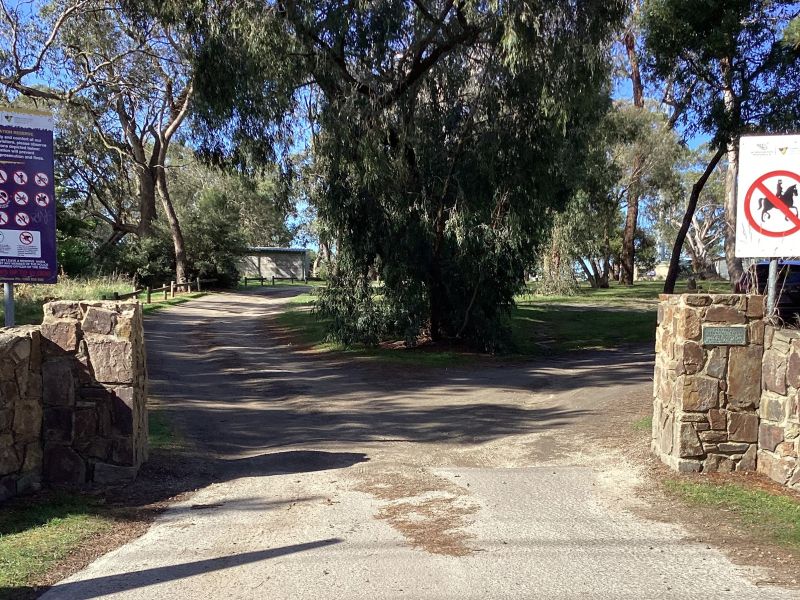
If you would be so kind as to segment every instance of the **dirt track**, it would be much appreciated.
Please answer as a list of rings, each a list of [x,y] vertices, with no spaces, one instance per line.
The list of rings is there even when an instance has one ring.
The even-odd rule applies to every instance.
[[[495,361],[444,370],[348,361],[295,351],[277,336],[268,319],[295,290],[280,288],[262,293],[212,295],[165,312],[146,323],[152,393],[196,446],[210,457],[203,466],[205,487],[164,514],[145,536],[96,561],[85,570],[55,587],[45,598],[389,598],[695,598],[701,578],[705,587],[735,598],[795,598],[793,592],[755,585],[761,574],[741,570],[713,548],[692,542],[681,528],[641,517],[649,509],[635,492],[641,480],[627,454],[642,451],[641,442],[630,439],[633,421],[650,413],[652,358],[647,349],[579,354],[556,360],[514,364]]]

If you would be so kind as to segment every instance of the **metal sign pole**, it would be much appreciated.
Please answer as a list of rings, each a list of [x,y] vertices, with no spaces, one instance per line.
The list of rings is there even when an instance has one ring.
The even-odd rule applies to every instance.
[[[15,327],[14,296],[14,292],[13,283],[4,283],[4,305],[5,327]]]
[[[770,318],[774,317],[776,307],[777,299],[778,258],[772,258],[769,263],[767,295],[767,317]]]

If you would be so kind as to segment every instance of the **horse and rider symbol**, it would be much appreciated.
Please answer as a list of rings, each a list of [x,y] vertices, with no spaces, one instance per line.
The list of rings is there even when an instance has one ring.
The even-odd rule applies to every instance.
[[[785,237],[800,231],[800,215],[797,204],[798,190],[800,183],[800,175],[789,171],[772,171],[757,178],[749,188],[745,196],[744,207],[745,215],[750,226],[759,233],[768,237]],[[776,210],[785,218],[780,220],[780,215],[773,215]]]

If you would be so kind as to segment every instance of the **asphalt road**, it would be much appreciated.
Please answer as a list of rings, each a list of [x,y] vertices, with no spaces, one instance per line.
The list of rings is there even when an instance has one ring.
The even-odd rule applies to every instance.
[[[331,358],[297,351],[269,327],[270,317],[295,290],[280,288],[259,293],[211,295],[163,312],[146,322],[151,391],[207,459],[210,483],[162,515],[144,536],[105,556],[45,594],[47,600],[105,599],[311,599],[690,598],[705,597],[746,599],[797,598],[797,592],[761,585],[759,572],[736,567],[719,550],[691,541],[685,529],[642,517],[641,477],[620,440],[635,418],[649,412],[653,358],[645,350],[587,353],[554,360],[523,363],[493,361],[460,368],[430,369]]]

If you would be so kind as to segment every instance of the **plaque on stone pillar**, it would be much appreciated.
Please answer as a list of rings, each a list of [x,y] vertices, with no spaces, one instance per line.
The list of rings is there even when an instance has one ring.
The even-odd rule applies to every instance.
[[[702,331],[702,344],[708,346],[743,346],[747,344],[747,327],[743,326],[703,326]]]

